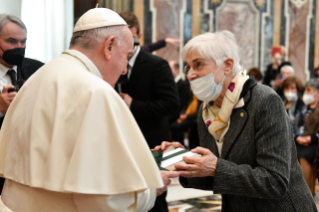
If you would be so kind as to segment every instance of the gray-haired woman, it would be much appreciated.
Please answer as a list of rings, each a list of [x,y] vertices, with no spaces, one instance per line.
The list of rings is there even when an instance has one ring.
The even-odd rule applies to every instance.
[[[302,211],[317,211],[316,207],[309,189],[303,178],[302,171],[298,162],[291,124],[288,117],[281,99],[271,88],[261,85],[257,85],[253,78],[248,77],[245,70],[239,64],[239,51],[233,34],[227,31],[208,33],[195,37],[186,44],[181,55],[186,62],[187,75],[194,93],[203,102],[198,115],[198,128],[201,147],[196,148],[191,151],[202,155],[202,157],[184,157],[185,164],[174,165],[182,177],[180,181],[184,187],[211,190],[222,195],[222,211]],[[163,150],[169,145],[180,146],[180,144],[165,142],[155,150]]]

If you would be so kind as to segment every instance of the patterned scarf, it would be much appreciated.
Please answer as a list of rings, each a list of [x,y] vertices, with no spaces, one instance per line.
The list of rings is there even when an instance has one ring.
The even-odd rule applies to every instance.
[[[249,77],[246,74],[246,70],[241,70],[243,71],[238,72],[233,79],[230,84],[226,92],[222,102],[221,108],[218,108],[215,104],[211,106],[206,102],[206,106],[203,110],[203,119],[210,133],[215,139],[215,140],[219,141],[221,136],[224,131],[228,126],[228,124],[232,111],[238,102],[244,84]]]

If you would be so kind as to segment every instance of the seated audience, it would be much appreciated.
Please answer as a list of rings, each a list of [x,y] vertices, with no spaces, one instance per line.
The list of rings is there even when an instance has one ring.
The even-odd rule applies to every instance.
[[[285,108],[287,112],[292,123],[294,122],[296,114],[299,109],[304,106],[303,102],[299,97],[303,90],[302,82],[299,78],[295,76],[291,76],[284,80],[282,84],[282,88],[284,95],[285,99],[284,100]]]
[[[302,109],[297,112],[295,123],[295,137],[297,152],[297,156],[301,166],[305,180],[314,196],[315,180],[315,167],[314,163],[315,155],[316,148],[318,144],[319,122],[319,110],[318,106],[319,96],[319,79],[312,79],[307,82],[305,86],[305,90],[302,98],[305,105]]]
[[[253,76],[254,77],[256,82],[259,83],[261,83],[262,78],[262,74],[259,68],[255,67],[254,67],[250,69],[249,70],[247,74],[250,76]]]

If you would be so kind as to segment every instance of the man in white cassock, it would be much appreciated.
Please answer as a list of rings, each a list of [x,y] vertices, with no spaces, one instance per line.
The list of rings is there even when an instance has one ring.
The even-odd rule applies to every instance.
[[[29,79],[12,102],[6,115],[0,134],[0,173],[6,180],[0,203],[0,211],[47,212],[55,211],[63,212],[136,211],[140,212],[147,211],[153,207],[156,195],[163,193],[170,182],[169,178],[178,176],[177,172],[160,172],[154,160],[143,136],[129,110],[123,101],[113,89],[120,75],[126,73],[127,62],[133,48],[133,39],[125,21],[116,13],[108,9],[102,8],[91,9],[81,17],[74,28],[70,50],[63,52],[61,56],[48,63]]]

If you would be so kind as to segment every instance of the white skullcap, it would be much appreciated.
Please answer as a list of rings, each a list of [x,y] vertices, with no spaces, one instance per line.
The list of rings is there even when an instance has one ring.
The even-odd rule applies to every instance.
[[[81,16],[79,20],[77,22],[74,28],[73,33],[75,32],[93,29],[103,27],[110,26],[123,25],[127,25],[123,18],[121,18],[119,14],[109,9],[105,8],[93,8],[95,9],[91,9]]]

